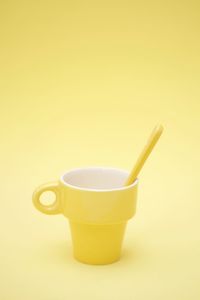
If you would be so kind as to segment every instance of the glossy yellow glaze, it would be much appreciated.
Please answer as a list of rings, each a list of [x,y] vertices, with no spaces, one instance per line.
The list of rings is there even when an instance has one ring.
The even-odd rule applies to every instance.
[[[61,213],[69,219],[72,237],[75,258],[80,261],[91,264],[107,264],[116,261],[120,258],[123,238],[126,224],[129,219],[134,216],[136,209],[136,202],[138,181],[136,180],[134,184],[120,189],[100,190],[76,188],[75,186],[67,185],[61,180],[60,181],[49,183],[42,185],[36,189],[33,195],[33,203],[38,210],[46,214],[57,214]],[[41,204],[40,197],[45,191],[51,191],[55,193],[56,198],[53,204],[49,205]]]

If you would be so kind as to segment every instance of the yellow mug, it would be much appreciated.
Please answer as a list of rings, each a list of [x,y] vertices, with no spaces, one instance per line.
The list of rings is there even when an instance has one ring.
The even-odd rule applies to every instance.
[[[89,167],[87,168],[74,169],[65,173],[58,181],[42,185],[36,189],[33,195],[33,202],[36,208],[43,213],[52,215],[61,213],[69,219],[73,245],[74,257],[79,261],[89,264],[107,264],[112,263],[120,259],[123,238],[127,221],[135,214],[137,193],[138,180],[136,179],[134,183],[128,186],[122,186],[129,175],[127,171],[106,167]],[[51,191],[55,193],[56,198],[53,204],[49,205],[44,205],[40,200],[40,195],[46,191]]]

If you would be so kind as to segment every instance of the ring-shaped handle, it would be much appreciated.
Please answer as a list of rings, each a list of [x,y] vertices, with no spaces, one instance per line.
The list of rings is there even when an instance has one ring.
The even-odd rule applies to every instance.
[[[33,196],[33,203],[36,208],[40,211],[44,213],[49,215],[53,215],[61,213],[61,208],[59,192],[59,182],[49,182],[51,183],[47,183],[40,186],[34,191]],[[51,191],[56,194],[54,195],[56,196],[55,200],[52,204],[46,205],[42,204],[40,200],[40,196],[43,195],[41,194],[47,191]]]

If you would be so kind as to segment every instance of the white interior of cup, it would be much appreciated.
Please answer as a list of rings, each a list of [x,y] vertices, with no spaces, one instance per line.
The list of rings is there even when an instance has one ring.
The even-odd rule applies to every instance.
[[[105,167],[87,167],[89,168],[84,168],[71,170],[64,174],[61,178],[62,183],[63,183],[68,186],[74,187],[74,188],[94,190],[110,190],[123,189],[128,188],[123,186],[125,181],[128,176],[128,172],[123,170]]]

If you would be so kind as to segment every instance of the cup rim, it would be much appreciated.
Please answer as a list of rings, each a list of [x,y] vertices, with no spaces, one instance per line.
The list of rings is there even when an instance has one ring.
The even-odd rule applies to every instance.
[[[131,188],[132,188],[138,184],[138,178],[136,178],[134,182],[131,184],[127,186],[123,186],[118,188],[102,189],[88,188],[80,187],[67,183],[64,179],[64,177],[67,173],[74,172],[82,170],[97,169],[109,170],[118,171],[122,172],[128,176],[129,174],[130,173],[126,170],[118,168],[113,167],[95,166],[91,166],[87,167],[82,167],[70,169],[67,171],[62,175],[61,174],[60,180],[62,184],[72,189],[76,190],[92,192],[107,192],[120,191],[127,190]]]

